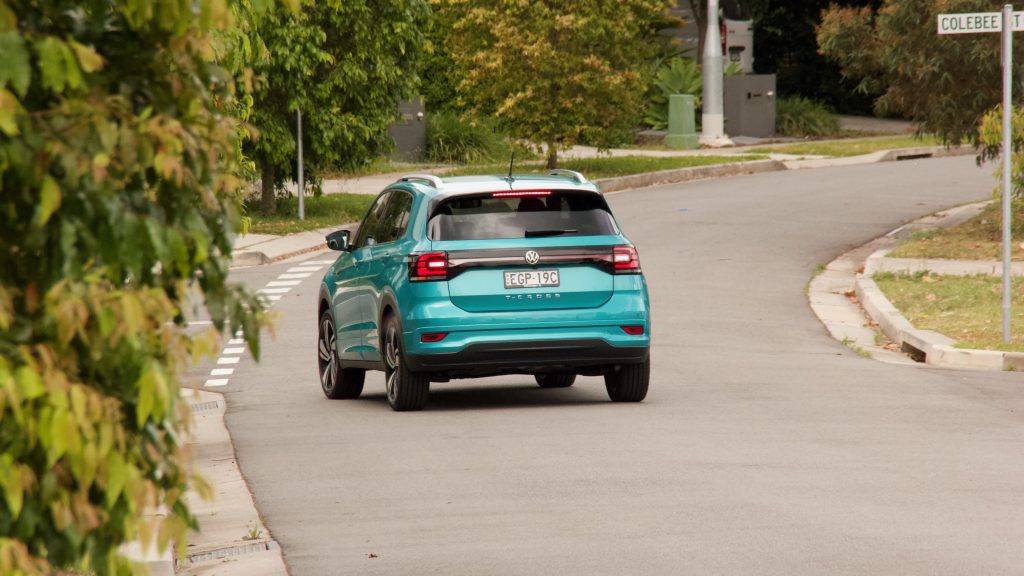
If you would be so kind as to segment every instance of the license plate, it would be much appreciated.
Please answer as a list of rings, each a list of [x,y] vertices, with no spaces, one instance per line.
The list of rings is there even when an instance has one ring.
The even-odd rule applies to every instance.
[[[545,287],[555,287],[559,286],[559,270],[550,270],[504,271],[504,283],[506,289]]]

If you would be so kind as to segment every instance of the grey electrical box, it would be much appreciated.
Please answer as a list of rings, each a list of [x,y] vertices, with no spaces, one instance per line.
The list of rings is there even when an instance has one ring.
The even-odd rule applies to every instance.
[[[754,73],[753,34],[753,20],[736,20],[724,19],[723,24],[723,54],[725,58],[725,67],[736,65],[743,74],[750,74]]]
[[[391,156],[392,160],[411,162],[417,162],[423,160],[426,144],[426,129],[424,104],[422,98],[417,98],[412,100],[400,101],[398,105],[399,119],[388,127],[388,132],[395,144]]]
[[[745,75],[725,76],[724,81],[724,102],[725,132],[731,136],[764,137],[772,136],[775,131],[776,105],[776,75]]]

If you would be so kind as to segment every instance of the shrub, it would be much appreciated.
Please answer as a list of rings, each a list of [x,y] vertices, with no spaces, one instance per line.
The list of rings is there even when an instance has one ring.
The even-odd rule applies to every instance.
[[[673,58],[661,66],[656,73],[650,92],[644,120],[647,125],[656,130],[663,130],[667,128],[668,122],[668,106],[669,96],[673,94],[689,94],[695,97],[695,110],[700,110],[703,85],[701,71],[697,64],[696,60],[688,58]]]
[[[427,159],[433,162],[467,164],[501,160],[508,156],[509,148],[506,138],[496,127],[492,121],[482,120],[468,120],[452,112],[438,112],[427,115]]]
[[[164,547],[173,539],[185,553],[185,532],[196,523],[183,494],[190,488],[209,493],[193,470],[186,445],[190,414],[178,388],[187,359],[216,351],[217,333],[196,336],[186,330],[186,314],[202,306],[218,329],[243,330],[251,350],[257,355],[262,306],[256,296],[228,282],[228,258],[238,221],[239,126],[232,74],[209,60],[214,35],[232,29],[231,17],[225,10],[200,10],[199,3],[150,0],[69,2],[65,0],[0,1],[0,247],[0,507],[0,574],[136,574],[143,571],[122,555],[120,545],[134,539]]]
[[[779,98],[777,102],[776,115],[776,131],[778,135],[798,137],[812,136],[816,137],[838,135],[840,131],[839,120],[823,104],[801,97],[794,97],[790,98]]]

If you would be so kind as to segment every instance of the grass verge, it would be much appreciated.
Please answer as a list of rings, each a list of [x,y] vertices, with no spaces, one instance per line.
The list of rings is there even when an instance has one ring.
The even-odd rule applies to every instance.
[[[704,156],[653,157],[631,156],[604,157],[566,160],[559,163],[559,168],[573,170],[583,173],[588,179],[595,179],[631,175],[663,170],[742,162],[766,159],[761,155]],[[486,174],[505,174],[508,170],[508,164],[496,164],[471,165],[453,169],[440,174],[440,176],[456,176]],[[517,164],[513,173],[522,174],[548,173],[541,164]]]
[[[874,275],[875,281],[886,296],[916,328],[934,330],[958,341],[957,347],[1020,352],[1024,352],[1024,278],[1015,277],[1012,292],[1011,345],[1002,344],[1001,278],[988,276],[946,276],[927,273],[907,274],[879,273]]]
[[[277,212],[272,215],[261,214],[258,209],[258,198],[246,206],[246,215],[250,217],[249,233],[256,233],[281,235],[322,228],[337,226],[342,224],[361,220],[375,197],[372,195],[338,193],[327,195],[309,197],[305,198],[305,220],[298,220],[298,201],[297,197],[277,198]]]
[[[794,143],[755,148],[748,151],[752,153],[763,154],[774,153],[813,156],[845,157],[862,155],[883,150],[941,145],[935,137],[929,136],[919,137],[908,136],[894,136],[878,138],[871,138]]]
[[[433,169],[441,166],[441,164],[433,163],[414,163],[393,161],[385,157],[379,157],[355,169],[349,170],[329,170],[322,174],[323,180],[354,178],[392,173],[412,173],[421,172],[425,169]]]
[[[997,201],[985,207],[979,215],[954,227],[931,230],[917,233],[890,253],[889,257],[906,258],[956,259],[1002,261],[1002,229],[1001,206]],[[1019,240],[1024,234],[1024,201],[1017,200],[1012,207],[1012,237]],[[1024,251],[1018,242],[1011,245],[1011,256],[1013,260],[1024,260]]]

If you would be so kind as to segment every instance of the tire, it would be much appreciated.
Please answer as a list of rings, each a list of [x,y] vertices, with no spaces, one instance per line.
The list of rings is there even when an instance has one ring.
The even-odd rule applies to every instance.
[[[363,389],[365,377],[365,369],[342,368],[337,353],[336,343],[337,335],[333,318],[331,311],[326,311],[320,316],[318,342],[318,370],[320,378],[321,387],[326,397],[330,399],[353,399],[359,397]]]
[[[575,374],[536,374],[535,379],[538,385],[542,388],[548,389],[551,388],[564,388],[572,386],[575,382],[576,376]]]
[[[650,370],[650,360],[649,358],[642,363],[621,365],[620,370],[606,374],[605,378],[606,388],[610,399],[614,402],[640,402],[645,398],[648,391]]]
[[[405,354],[401,336],[402,332],[398,321],[394,315],[389,315],[383,322],[384,328],[381,349],[384,362],[388,404],[396,411],[414,411],[421,410],[425,407],[428,395],[430,381],[428,373],[409,370],[404,360]]]

